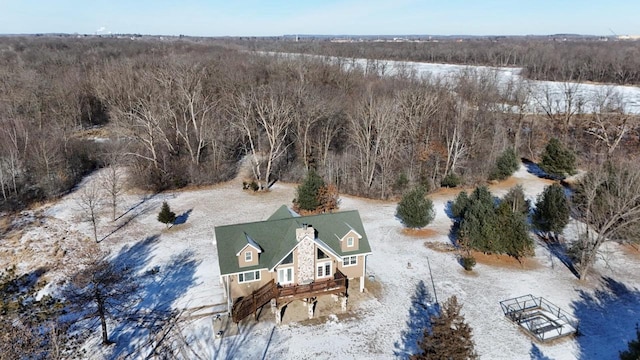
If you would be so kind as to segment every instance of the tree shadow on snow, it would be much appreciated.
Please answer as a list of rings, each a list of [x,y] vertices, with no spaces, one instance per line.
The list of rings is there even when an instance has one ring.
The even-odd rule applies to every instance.
[[[533,175],[543,179],[554,180],[561,180],[562,178],[563,177],[554,176],[547,173],[537,164],[528,159],[522,158],[522,162],[529,173]]]
[[[438,315],[440,311],[439,306],[433,299],[426,287],[424,281],[420,280],[416,287],[416,290],[411,299],[411,307],[409,310],[409,317],[407,321],[407,329],[401,332],[401,340],[394,343],[394,355],[398,358],[407,360],[410,356],[419,352],[418,342],[422,337],[425,330],[431,330],[431,317]]]
[[[114,264],[134,268],[135,279],[128,279],[128,281],[136,281],[138,287],[136,292],[123,302],[123,310],[115,320],[115,325],[110,332],[110,337],[115,343],[109,358],[118,359],[131,356],[136,357],[145,357],[147,352],[157,340],[156,336],[161,330],[175,315],[173,303],[185,294],[194,283],[196,269],[199,263],[193,259],[193,252],[189,250],[176,255],[162,266],[157,266],[149,270],[143,271],[148,265],[153,256],[152,251],[159,240],[156,235],[129,247],[124,248],[111,260]]]
[[[531,345],[532,345],[529,355],[530,353],[530,359],[533,360],[551,360],[553,359],[549,357],[544,355],[542,351],[536,344],[532,342]]]
[[[619,352],[627,349],[629,341],[636,338],[635,325],[639,322],[640,306],[640,289],[629,287],[625,284],[608,277],[603,277],[601,287],[592,293],[580,289],[580,299],[573,303],[574,315],[579,321],[579,334],[577,340],[579,347],[578,359],[618,359]]]
[[[452,220],[452,224],[449,231],[448,238],[452,245],[457,248],[459,245],[457,241],[460,225],[460,218],[454,217],[452,211],[453,201],[449,200],[445,205],[444,210],[446,215]]]
[[[178,225],[186,223],[187,220],[193,209],[190,209],[177,216],[173,224],[174,225]]]
[[[158,194],[159,193],[155,193],[151,194],[148,194],[143,196],[139,202],[130,207],[130,208],[115,219],[116,221],[123,217],[131,212],[133,212],[137,209],[151,200],[153,200]],[[142,209],[143,212],[149,211],[147,206],[146,208]]]
[[[567,251],[568,250],[566,244],[558,241],[547,240],[545,236],[538,232],[535,232],[540,244],[546,248],[549,252],[551,257],[552,267],[556,266],[554,265],[553,258],[558,259],[577,279],[580,275]]]
[[[213,346],[214,347],[212,360],[232,360],[237,358],[242,354],[246,356],[247,354],[247,345],[250,344],[254,345],[263,338],[254,333],[254,328],[257,324],[252,315],[247,318],[236,325],[235,324],[229,325],[237,327],[237,335],[224,336],[220,339],[215,339]],[[252,357],[257,359],[261,355],[257,354],[252,354]],[[272,333],[266,346],[268,346],[271,341]]]

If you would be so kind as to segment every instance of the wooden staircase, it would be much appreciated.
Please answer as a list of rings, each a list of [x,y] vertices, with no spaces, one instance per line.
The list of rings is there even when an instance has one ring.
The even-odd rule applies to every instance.
[[[238,323],[253,313],[255,318],[257,315],[257,310],[269,303],[274,297],[280,305],[288,303],[297,299],[311,298],[322,295],[346,293],[347,287],[347,277],[341,272],[337,270],[332,279],[320,281],[316,281],[310,284],[279,287],[273,279],[246,297],[236,300],[232,308],[232,318],[235,323]]]
[[[278,296],[278,289],[274,280],[272,280],[249,295],[236,301],[232,309],[232,318],[235,323],[238,323],[249,315],[253,313],[255,318],[258,309],[265,305]]]

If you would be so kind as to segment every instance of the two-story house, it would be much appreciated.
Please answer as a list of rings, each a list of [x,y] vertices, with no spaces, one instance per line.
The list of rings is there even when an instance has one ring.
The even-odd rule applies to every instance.
[[[270,217],[264,221],[221,226],[215,227],[215,232],[221,278],[221,282],[224,286],[230,314],[236,299],[255,295],[258,290],[268,294],[261,296],[260,303],[274,299],[279,300],[316,297],[327,293],[346,292],[346,279],[358,279],[360,291],[364,290],[364,279],[366,271],[366,256],[372,252],[358,212],[348,211],[307,216],[300,216],[283,205]],[[269,284],[273,284],[273,289],[266,288]]]

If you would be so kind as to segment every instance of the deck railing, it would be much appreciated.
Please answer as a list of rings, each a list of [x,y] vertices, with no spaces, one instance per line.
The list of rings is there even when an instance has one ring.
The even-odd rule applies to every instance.
[[[288,297],[297,298],[311,297],[318,294],[328,292],[340,292],[346,290],[347,280],[346,276],[337,269],[333,279],[312,282],[311,284],[287,286],[278,288],[278,298],[284,298]]]
[[[273,299],[276,298],[278,302],[283,301],[289,301],[297,299],[314,297],[319,295],[346,292],[347,280],[346,276],[341,271],[337,270],[332,279],[321,281],[316,281],[312,283],[304,285],[297,285],[282,287],[278,287],[273,279],[246,297],[237,300],[232,309],[232,313],[233,321],[237,323],[251,314],[257,314],[257,310],[268,303]]]

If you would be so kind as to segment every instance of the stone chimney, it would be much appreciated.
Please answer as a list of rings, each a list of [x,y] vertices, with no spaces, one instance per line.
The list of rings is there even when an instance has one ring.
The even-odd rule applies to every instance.
[[[302,224],[302,227],[296,229],[296,239],[299,244],[297,249],[298,255],[298,267],[297,271],[298,275],[298,281],[303,284],[312,282],[314,280],[315,268],[315,260],[316,256],[315,249],[315,243],[313,240],[315,237],[315,231],[313,227],[307,224]]]
[[[313,227],[308,224],[304,223],[303,223],[301,228],[297,228],[296,231],[296,238],[297,242],[299,242],[306,236],[310,237],[312,239],[316,238],[315,237],[315,231]]]

